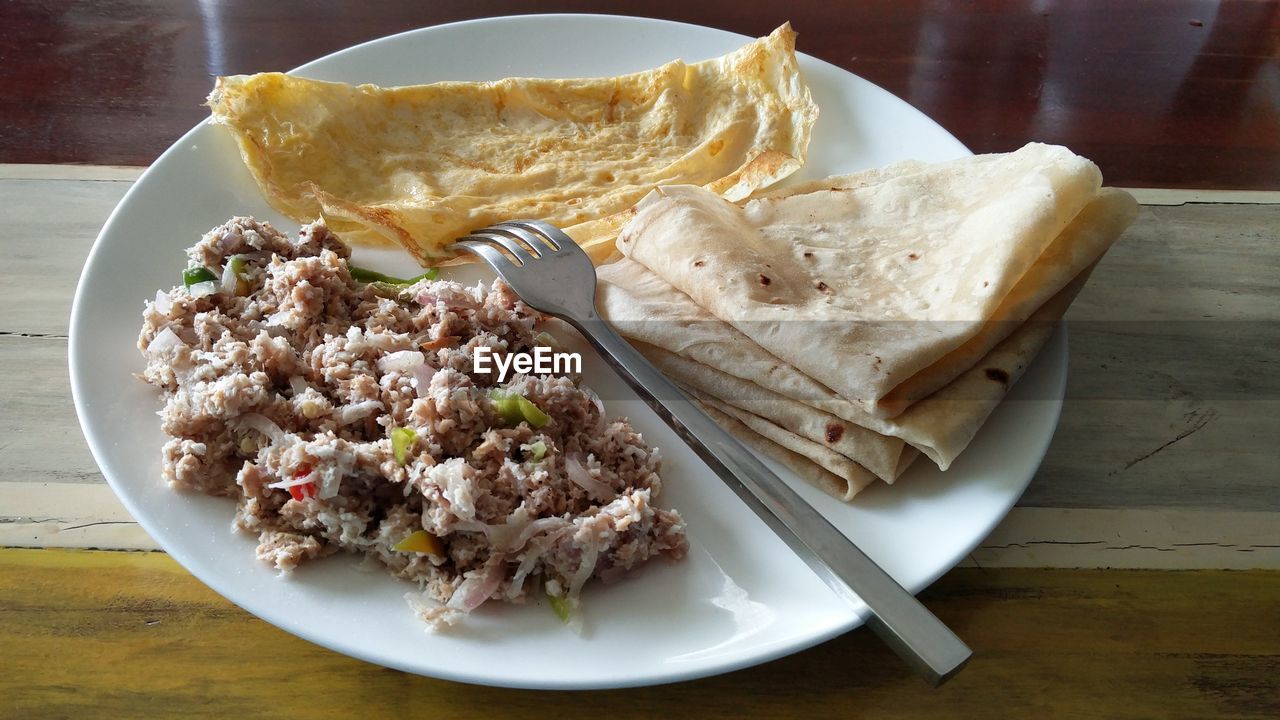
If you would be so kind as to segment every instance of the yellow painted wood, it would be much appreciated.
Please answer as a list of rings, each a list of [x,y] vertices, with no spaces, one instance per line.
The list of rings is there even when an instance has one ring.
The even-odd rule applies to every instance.
[[[248,615],[210,591],[162,553],[0,549],[0,718],[205,717],[244,719],[270,717],[550,718],[764,717],[837,718],[1280,718],[1280,571],[1083,571],[1015,569],[953,571],[923,595],[927,604],[973,646],[977,654],[970,666],[942,690],[929,691],[864,629],[788,658],[719,677],[654,688],[577,693],[520,691],[469,686],[423,678],[353,660],[302,641]]]

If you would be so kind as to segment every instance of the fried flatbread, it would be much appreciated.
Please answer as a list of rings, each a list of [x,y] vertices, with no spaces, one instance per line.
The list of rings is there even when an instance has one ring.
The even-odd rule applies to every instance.
[[[321,217],[348,242],[398,242],[426,266],[448,257],[443,247],[467,231],[510,218],[538,218],[566,228],[598,258],[611,250],[620,214],[660,183],[694,184],[737,201],[795,171],[802,164],[818,111],[800,74],[794,51],[795,33],[787,25],[725,56],[691,64],[675,61],[652,70],[616,77],[571,80],[512,78],[491,82],[447,82],[405,87],[354,86],[274,73],[219,78],[208,102],[214,121],[233,132],[245,162],[265,197],[277,210],[300,222]]]

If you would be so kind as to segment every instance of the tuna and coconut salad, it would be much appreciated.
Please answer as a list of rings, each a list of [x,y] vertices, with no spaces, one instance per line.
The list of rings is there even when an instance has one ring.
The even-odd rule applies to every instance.
[[[612,582],[651,558],[681,559],[689,547],[680,514],[654,505],[661,488],[660,456],[625,419],[607,417],[601,400],[575,376],[517,375],[500,384],[471,368],[474,349],[485,345],[492,353],[524,352],[555,341],[543,330],[545,319],[500,282],[471,288],[427,274],[410,280],[389,278],[349,265],[349,250],[321,222],[305,226],[294,239],[253,218],[233,218],[191,246],[182,284],[146,303],[139,347],[148,364],[141,377],[163,393],[163,475],[174,488],[236,499],[235,528],[258,537],[257,557],[286,574],[305,561],[343,552],[362,555],[418,587],[405,596],[430,627],[456,622],[487,601],[519,602],[543,592],[558,615],[575,624],[583,586],[593,577]]]

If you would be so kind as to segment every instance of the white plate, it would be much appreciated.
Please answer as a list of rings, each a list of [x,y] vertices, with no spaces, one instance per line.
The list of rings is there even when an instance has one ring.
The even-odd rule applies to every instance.
[[[541,602],[520,606],[487,605],[458,630],[428,635],[401,599],[407,587],[384,574],[361,573],[349,557],[314,563],[285,581],[254,558],[252,538],[230,532],[231,502],[170,491],[160,479],[159,401],[153,389],[131,376],[143,367],[135,345],[143,300],[176,283],[185,260],[181,250],[233,214],[254,214],[293,229],[261,199],[226,130],[202,124],[180,139],[140,178],[111,216],[92,249],[77,290],[71,321],[70,362],[75,404],[91,449],[112,487],[135,518],[174,558],[220,594],[272,624],[334,650],[402,670],[474,683],[544,688],[594,688],[640,685],[688,679],[759,663],[821,642],[861,624],[859,613],[841,603],[598,361],[587,360],[587,381],[613,400],[610,412],[626,415],[665,456],[663,504],[679,508],[688,522],[692,551],[687,561],[673,565],[657,563],[618,585],[589,587],[585,595],[587,632],[582,638],[566,630]],[[964,455],[945,475],[922,461],[894,487],[878,486],[846,506],[795,480],[798,490],[902,583],[917,592],[970,552],[1012,506],[1039,465],[1057,422],[1066,373],[1065,333],[1059,332]],[[692,62],[734,50],[750,38],[707,28],[653,20],[600,16],[529,16],[485,20],[428,28],[359,45],[301,67],[298,73],[321,79],[394,85],[446,80],[484,80],[513,75],[563,77],[617,74],[649,68],[679,56]],[[803,176],[815,178],[911,158],[935,162],[969,153],[938,125],[887,92],[832,65],[802,55],[802,69],[821,111]],[[408,261],[385,254],[361,261],[405,270]]]

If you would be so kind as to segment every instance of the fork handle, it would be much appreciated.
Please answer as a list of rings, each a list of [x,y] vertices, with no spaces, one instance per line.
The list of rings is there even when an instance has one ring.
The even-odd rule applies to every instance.
[[[870,610],[869,626],[935,688],[960,670],[971,656],[971,650],[945,625],[747,449],[704,412],[609,325],[593,313],[586,318],[561,317],[576,327],[641,397],[692,449],[837,595],[854,605],[859,598]]]

